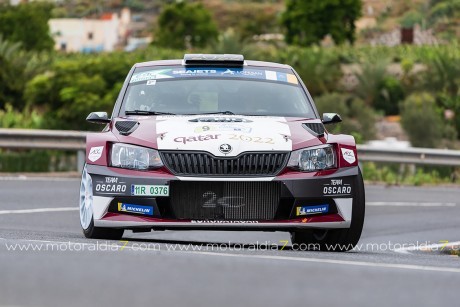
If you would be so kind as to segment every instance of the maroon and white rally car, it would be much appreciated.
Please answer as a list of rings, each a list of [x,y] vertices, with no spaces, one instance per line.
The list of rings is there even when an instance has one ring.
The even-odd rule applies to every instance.
[[[294,244],[313,243],[323,250],[328,245],[341,245],[340,250],[349,250],[357,244],[363,227],[365,204],[363,180],[358,164],[356,146],[353,136],[329,134],[323,125],[342,121],[339,115],[329,112],[321,118],[307,89],[291,66],[273,63],[244,60],[243,55],[203,55],[189,54],[182,59],[138,63],[130,70],[115,105],[111,118],[104,112],[91,113],[86,120],[107,125],[102,132],[87,134],[86,164],[82,174],[80,194],[80,219],[84,234],[88,238],[119,239],[127,229],[137,232],[168,229],[185,230],[233,230],[290,231]]]

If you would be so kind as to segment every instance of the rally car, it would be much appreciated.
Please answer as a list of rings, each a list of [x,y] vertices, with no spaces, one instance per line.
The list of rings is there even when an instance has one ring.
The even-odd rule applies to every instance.
[[[294,244],[315,244],[320,249],[326,249],[327,245],[339,244],[341,251],[352,249],[360,238],[364,220],[365,202],[363,179],[358,165],[356,145],[353,137],[348,135],[333,135],[326,130],[324,125],[341,122],[339,114],[327,113],[320,117],[307,88],[291,66],[274,63],[245,60],[242,55],[220,55],[186,54],[183,59],[146,62],[135,64],[129,72],[115,104],[111,118],[105,112],[94,112],[87,117],[87,121],[106,125],[102,132],[87,134],[86,162],[82,175],[80,194],[80,221],[86,238],[120,239],[126,229],[136,232],[171,229],[180,230],[226,230],[289,231]]]

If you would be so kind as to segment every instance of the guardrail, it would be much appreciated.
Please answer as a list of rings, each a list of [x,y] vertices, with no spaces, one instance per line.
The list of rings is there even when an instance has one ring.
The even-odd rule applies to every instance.
[[[60,150],[77,151],[77,170],[81,172],[85,161],[86,138],[87,132],[51,130],[16,129],[0,129],[0,148],[9,149],[39,149]]]
[[[13,129],[0,129],[0,148],[9,149],[47,149],[77,151],[77,168],[80,172],[85,160],[85,144],[87,132],[71,131],[45,130]],[[399,148],[377,147],[366,145],[358,145],[358,153],[360,161],[386,162],[390,163],[409,164],[442,165],[440,166],[460,166],[460,151],[439,149],[421,148]]]

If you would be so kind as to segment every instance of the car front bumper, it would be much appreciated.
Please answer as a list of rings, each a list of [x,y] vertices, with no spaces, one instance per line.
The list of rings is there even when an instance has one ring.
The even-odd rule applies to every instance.
[[[95,226],[139,230],[145,229],[220,230],[250,230],[285,231],[307,228],[350,228],[353,202],[358,176],[358,167],[343,168],[324,174],[289,173],[274,177],[244,177],[240,178],[228,177],[224,178],[206,177],[178,177],[162,172],[149,172],[131,171],[95,165],[87,165],[87,170],[92,179],[93,191],[93,217]],[[132,188],[136,185],[156,185],[169,187],[169,196],[156,197],[132,196]],[[119,210],[122,203],[153,208],[149,214],[129,212]]]

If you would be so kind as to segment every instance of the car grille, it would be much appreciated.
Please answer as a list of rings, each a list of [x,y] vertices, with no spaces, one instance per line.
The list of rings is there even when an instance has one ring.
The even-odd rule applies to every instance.
[[[281,192],[281,182],[221,182],[211,181],[207,182],[183,181],[172,181],[170,189],[171,204],[174,214],[177,219],[225,221],[273,220],[279,205]]]
[[[253,153],[244,153],[236,157],[217,157],[205,152],[171,152],[161,151],[162,160],[166,167],[175,175],[189,175],[194,176],[198,175],[223,176],[244,176],[248,175],[273,176],[279,173],[286,165],[289,153],[283,152]]]

